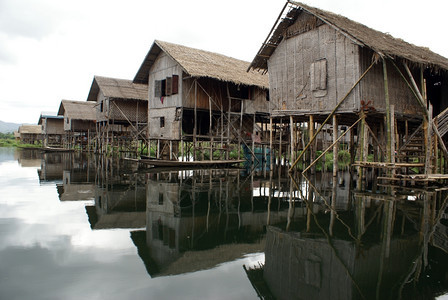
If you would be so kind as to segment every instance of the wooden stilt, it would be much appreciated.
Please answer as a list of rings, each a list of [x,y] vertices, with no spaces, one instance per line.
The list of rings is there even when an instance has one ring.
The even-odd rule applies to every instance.
[[[339,151],[338,142],[338,123],[337,116],[335,115],[333,115],[333,177],[336,177],[338,172],[338,149]]]
[[[314,135],[315,135],[314,130],[314,117],[315,116],[311,115],[309,117],[309,125],[308,123],[310,142],[309,140],[310,145],[309,150],[310,148],[310,157],[309,162],[310,160],[310,165],[314,163],[313,162],[315,157],[315,149],[313,141],[311,140]],[[315,169],[314,166],[311,170],[311,173],[313,174],[315,173]]]

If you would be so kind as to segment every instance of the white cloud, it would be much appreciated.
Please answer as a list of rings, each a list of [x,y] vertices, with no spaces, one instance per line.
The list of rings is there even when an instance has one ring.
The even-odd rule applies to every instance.
[[[220,53],[244,60],[251,61],[269,32],[285,2],[281,0],[241,1],[231,0],[223,2],[201,0],[187,1],[182,0],[158,1],[130,0],[126,1],[82,0],[71,2],[52,0],[0,0],[0,120],[14,122],[36,122],[41,111],[47,110],[56,111],[61,99],[85,100],[94,75],[132,79],[137,71],[153,41],[157,39]],[[384,31],[418,45],[426,46],[443,55],[448,56],[447,41],[440,36],[447,4],[442,0],[428,0],[424,6],[415,0],[379,1],[374,3],[363,0],[309,0],[304,3],[341,14],[379,30]]]

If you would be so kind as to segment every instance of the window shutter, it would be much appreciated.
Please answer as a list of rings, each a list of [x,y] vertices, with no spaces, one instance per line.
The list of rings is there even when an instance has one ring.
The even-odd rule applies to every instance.
[[[311,89],[314,91],[322,90],[326,90],[327,86],[326,87],[327,81],[327,63],[326,59],[322,59],[312,63],[310,69]]]
[[[172,94],[172,77],[167,77],[166,80],[166,84],[165,89],[166,87],[165,93],[168,97],[169,96]]]
[[[162,97],[162,81],[158,80],[155,81],[154,90],[154,97],[158,97],[158,98]]]
[[[177,94],[178,92],[178,86],[179,76],[177,75],[173,75],[172,78],[172,94]]]

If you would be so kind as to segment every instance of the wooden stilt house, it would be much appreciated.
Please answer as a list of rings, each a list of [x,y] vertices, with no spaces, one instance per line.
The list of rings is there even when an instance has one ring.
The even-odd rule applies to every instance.
[[[142,149],[147,147],[148,91],[148,84],[138,84],[128,80],[95,76],[92,83],[87,100],[96,103],[96,128],[99,147],[97,150],[102,153],[106,153],[110,150],[115,150],[137,152],[138,147]]]
[[[448,100],[448,60],[426,48],[416,46],[338,15],[297,2],[288,1],[250,66],[249,70],[269,71],[271,122],[289,125],[288,147],[276,151],[288,158],[292,169],[305,152],[309,165],[315,158],[315,138],[319,135],[324,124],[330,124],[333,131],[330,149],[334,154],[333,170],[337,172],[338,139],[341,135],[341,124],[349,130],[352,165],[355,165],[355,154],[358,166],[366,167],[369,154],[375,156],[372,166],[382,168],[388,174],[396,171],[405,175],[415,171],[426,174],[444,171],[443,160],[437,159],[442,155],[448,157],[442,136],[448,131],[444,122]],[[302,144],[296,137],[295,131],[299,122],[308,122],[306,129],[310,138]],[[300,149],[310,150],[297,155]],[[357,146],[353,143],[356,136]]]
[[[96,132],[95,128],[96,120],[96,116],[95,103],[91,102],[62,100],[57,114],[64,117],[64,127],[65,133],[64,144],[65,148],[85,150],[88,151],[92,150],[94,137]]]
[[[42,147],[52,146],[61,147],[63,144],[63,138],[65,133],[64,128],[64,116],[59,116],[53,113],[41,113],[39,118],[38,125],[42,126]]]
[[[21,125],[18,130],[19,138],[20,142],[26,144],[36,144],[42,141],[42,126],[40,125]]]
[[[148,84],[149,100],[148,114],[149,130],[149,137],[158,158],[177,160],[181,158],[190,160],[219,159],[228,159],[232,147],[238,154],[241,145],[246,144],[250,149],[253,145],[254,123],[265,121],[268,110],[268,102],[267,95],[268,81],[267,76],[257,72],[246,72],[249,63],[219,54],[156,40],[151,47],[133,81],[135,83]]]

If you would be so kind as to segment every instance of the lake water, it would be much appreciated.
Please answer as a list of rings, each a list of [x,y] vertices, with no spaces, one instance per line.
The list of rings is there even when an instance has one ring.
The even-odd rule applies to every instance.
[[[233,169],[223,170],[187,170],[171,172],[142,169],[132,162],[71,153],[44,153],[0,147],[0,299],[359,299],[448,299],[448,216],[446,208],[448,193],[442,186],[426,189],[398,189],[383,193],[381,186],[375,191],[356,192],[350,188],[351,179],[348,173],[342,173],[333,181],[331,174],[319,174],[313,179],[282,177],[267,173]]]

